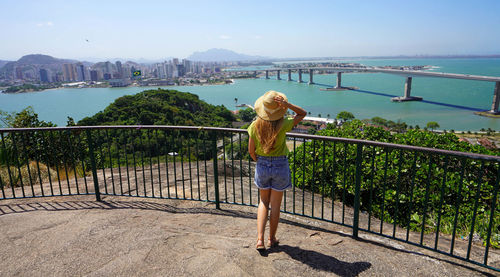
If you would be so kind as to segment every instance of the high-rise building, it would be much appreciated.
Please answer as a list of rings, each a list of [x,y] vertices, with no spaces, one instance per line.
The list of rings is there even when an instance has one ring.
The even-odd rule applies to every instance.
[[[51,82],[51,77],[50,79],[51,75],[50,77],[49,72],[47,69],[43,69],[43,68],[39,70],[40,77],[40,81],[42,82],[46,82],[47,83]]]
[[[118,78],[122,78],[123,76],[123,70],[122,63],[120,61],[116,61],[115,65],[116,65],[117,72],[118,74],[117,73]]]
[[[181,77],[185,75],[185,68],[183,64],[178,64],[176,67],[178,74],[179,77]]]
[[[98,71],[96,70],[91,70],[90,73],[90,80],[93,81],[98,81]]]
[[[21,67],[15,67],[15,79],[17,79],[22,80],[23,78],[23,71]]]
[[[175,68],[174,64],[170,61],[169,62],[165,64],[166,70],[167,79],[168,78],[173,78],[175,73],[174,74]]]
[[[185,73],[192,72],[193,72],[192,67],[192,62],[186,59],[184,59],[182,60],[185,72]]]
[[[126,64],[125,64],[123,65],[122,66],[122,78],[129,79],[130,79],[132,75],[131,76],[130,66]]]
[[[63,71],[64,81],[75,81],[76,79],[77,74],[76,71],[76,66],[73,64],[63,64]]]
[[[174,58],[173,57],[172,62],[174,65],[178,65],[179,63],[179,62],[178,58]]]
[[[167,76],[166,72],[166,68],[165,63],[158,63],[160,64],[156,64],[157,76],[160,79],[165,79]]]
[[[105,73],[103,74],[104,80],[110,80],[112,76],[110,73]]]
[[[105,64],[105,69],[104,73],[107,73],[111,74],[112,72],[112,64],[108,61],[106,61]]]
[[[84,77],[85,81],[89,81],[91,80],[90,75],[90,69],[89,67],[85,67],[84,73]]]
[[[58,82],[63,82],[64,80],[64,76],[62,72],[59,72],[55,73],[55,76],[53,76],[53,81]]]
[[[85,81],[85,69],[83,64],[79,63],[76,65],[77,73],[77,81]]]

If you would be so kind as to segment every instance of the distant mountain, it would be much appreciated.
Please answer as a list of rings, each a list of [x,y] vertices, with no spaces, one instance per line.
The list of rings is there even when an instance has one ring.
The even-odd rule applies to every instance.
[[[57,72],[62,70],[62,65],[66,63],[74,63],[79,62],[75,60],[63,59],[58,59],[51,56],[39,54],[30,54],[22,57],[16,61],[7,62],[4,66],[0,68],[0,75],[4,74],[9,75],[13,74],[14,68],[20,68],[24,71],[31,70],[37,72],[41,68],[45,68]]]
[[[170,60],[174,57],[168,57],[156,59],[150,59],[140,58],[136,59],[124,58],[106,58],[108,59],[89,57],[85,57],[87,58],[81,58],[82,60],[86,60],[95,63],[108,61],[114,63],[117,61],[121,61],[123,64],[123,61],[130,61],[139,64],[151,64],[158,63]]]
[[[0,68],[1,68],[6,64],[10,62],[11,61],[0,60]]]
[[[29,54],[31,55],[26,55],[20,58],[16,63],[20,65],[24,64],[33,65],[48,65],[55,64],[72,63],[79,62],[75,60],[62,59],[58,59],[48,55],[36,54]]]
[[[269,57],[255,56],[237,53],[233,51],[225,49],[218,49],[214,48],[208,50],[204,52],[195,52],[186,59],[193,61],[209,62],[236,61],[248,61],[265,60],[269,60]]]

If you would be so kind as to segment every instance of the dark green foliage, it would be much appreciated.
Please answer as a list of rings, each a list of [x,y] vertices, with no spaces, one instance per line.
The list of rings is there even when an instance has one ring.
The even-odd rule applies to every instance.
[[[184,131],[176,130],[156,131],[142,130],[93,130],[90,135],[91,141],[88,140],[87,132],[82,130],[52,131],[32,131],[21,133],[4,133],[4,141],[0,140],[0,165],[18,166],[35,160],[52,168],[78,168],[88,172],[90,168],[89,142],[93,144],[97,167],[125,165],[127,156],[130,165],[142,162],[137,159],[133,162],[133,156],[147,158],[154,157],[158,158],[162,157],[162,161],[174,158],[167,153],[177,152],[185,158],[200,159],[213,159],[213,133],[202,131]],[[103,111],[79,121],[78,125],[190,125],[228,127],[234,119],[233,114],[223,106],[216,106],[205,103],[193,94],[167,90],[148,90],[132,96],[125,96],[117,99]],[[40,121],[33,108],[29,107],[18,113],[0,113],[0,119],[4,125],[15,128],[32,127],[51,127],[56,126],[49,122]],[[68,118],[68,126],[75,125],[73,118]]]
[[[432,130],[433,130],[440,127],[438,123],[433,121],[429,122],[428,122],[426,126],[428,128]]]
[[[190,126],[205,126],[230,127],[231,122],[235,120],[234,115],[227,109],[223,106],[215,106],[200,100],[197,95],[171,90],[157,89],[159,90],[149,90],[133,95],[124,96],[117,99],[102,111],[91,117],[87,117],[79,121],[78,125],[82,126],[105,125],[167,125]]]
[[[368,121],[377,126],[383,126],[392,131],[400,133],[405,131],[408,127],[408,125],[404,122],[400,120],[396,122],[379,117],[374,117]],[[419,129],[418,124],[415,128],[415,129]],[[410,127],[409,129],[414,129]]]
[[[12,93],[30,91],[39,91],[47,89],[54,88],[54,85],[40,85],[26,84],[22,84],[24,85],[16,86],[12,86],[7,88],[4,92],[7,93]]]
[[[25,128],[46,127],[55,127],[56,125],[51,122],[46,122],[42,120],[39,120],[38,115],[34,111],[34,109],[30,106],[17,113],[15,112],[10,113],[6,112],[0,110],[0,126],[4,124],[4,127],[13,128]]]
[[[373,117],[371,120],[373,123],[381,126],[387,126],[387,122],[389,122],[385,119],[380,117]]]
[[[44,142],[48,147],[50,143],[44,140],[42,133],[29,133],[30,139],[27,139],[28,135],[25,133],[20,133],[16,135],[10,134],[5,134],[5,139],[0,146],[0,165],[6,165],[8,158],[12,166],[18,161],[15,161],[15,157],[19,154],[19,164],[27,160],[34,160],[38,152],[41,152],[40,157],[40,161],[44,162],[48,162],[47,158],[46,151],[42,151]],[[31,106],[30,106],[17,113],[16,112],[10,113],[0,111],[0,121],[5,127],[12,128],[25,128],[48,127],[55,127],[56,125],[51,122],[46,122],[38,119],[38,114],[36,114]],[[61,145],[61,151],[68,145]],[[5,149],[3,146],[5,143]]]
[[[355,118],[353,114],[347,111],[342,111],[339,113],[338,114],[336,118],[341,120],[342,121],[347,121],[351,120]]]
[[[239,113],[239,116],[241,120],[245,122],[249,122],[251,121],[255,118],[256,114],[256,113],[253,109],[249,108],[238,111],[240,112]]]
[[[425,215],[425,232],[435,231],[439,220],[440,232],[452,233],[455,214],[455,204],[460,200],[460,206],[457,217],[457,234],[466,235],[471,226],[476,194],[479,190],[477,216],[475,223],[475,231],[485,240],[493,195],[499,165],[493,162],[482,163],[472,159],[381,147],[364,146],[362,151],[360,206],[362,210],[369,211],[376,217],[415,230],[421,230]],[[321,141],[304,143],[295,152],[294,168],[297,168],[295,185],[320,193],[330,197],[334,191],[334,197],[348,205],[353,205],[356,162],[356,144],[325,142],[325,148],[320,147]],[[318,135],[351,138],[444,149],[493,155],[499,155],[500,151],[490,151],[481,146],[458,141],[458,137],[451,133],[441,135],[415,129],[396,135],[379,127],[367,126],[357,119],[343,124],[341,128],[330,126],[324,130],[319,131]],[[499,226],[500,218],[494,217],[494,226]],[[492,243],[498,245],[499,237],[494,235]],[[498,234],[499,230],[494,227],[493,234]],[[290,153],[289,158],[293,160],[294,155]]]
[[[249,157],[248,150],[248,135],[246,134],[240,136],[239,134],[234,134],[233,139],[232,137],[232,142],[231,144],[231,139],[230,137],[225,139],[226,140],[225,153],[228,159],[246,159]]]
[[[144,91],[135,95],[120,97],[102,111],[91,117],[87,117],[79,121],[77,125],[165,125],[230,127],[235,118],[231,112],[223,106],[215,106],[200,100],[197,95],[171,90],[158,89]],[[132,132],[118,131],[112,138],[102,133],[97,133],[96,143],[98,148],[109,148],[112,157],[117,157],[116,149],[119,147],[127,149],[127,153],[141,155],[145,157],[158,156],[165,156],[169,153],[189,154],[194,159],[211,159],[213,155],[211,145],[211,134],[204,132],[175,131],[155,132],[155,137],[150,130],[140,130]],[[156,147],[154,151],[146,146],[145,142]],[[124,164],[123,158],[119,163]],[[198,150],[194,148],[198,143]],[[111,159],[108,163],[115,163]]]

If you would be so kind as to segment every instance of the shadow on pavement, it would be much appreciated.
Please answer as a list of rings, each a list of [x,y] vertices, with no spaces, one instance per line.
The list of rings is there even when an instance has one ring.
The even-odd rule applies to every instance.
[[[333,273],[337,275],[347,277],[356,276],[371,267],[371,263],[367,262],[356,262],[352,263],[341,261],[333,257],[315,251],[302,249],[300,247],[285,245],[280,245],[269,250],[269,253],[284,252],[292,258],[309,266],[312,268]]]
[[[161,211],[171,213],[207,214],[256,219],[256,214],[244,211],[228,209],[224,209],[218,210],[213,207],[195,207],[184,208],[162,203],[151,202],[145,199],[137,201],[104,200],[100,202],[94,201],[42,201],[18,204],[0,204],[0,217],[11,214],[17,214],[38,211],[61,211],[76,210],[99,209],[105,210],[122,209],[136,209]],[[332,264],[338,268],[341,265],[349,266],[347,265],[365,266],[364,271],[372,265],[366,262],[350,263],[343,262],[334,258],[314,251],[304,250],[297,247],[283,245],[279,247],[280,251],[286,252],[291,257],[312,266],[325,267],[328,272]],[[386,244],[368,239],[358,238],[357,240],[369,244],[385,248],[391,250],[430,258],[480,273],[486,276],[496,276],[485,271],[463,264],[458,263],[449,259],[445,259],[410,250],[396,248]],[[301,223],[281,218],[280,223],[286,224],[306,229],[324,232],[338,235],[343,237],[352,238],[351,235],[341,232]],[[343,275],[341,271],[331,271],[342,276],[356,276],[354,275]],[[328,261],[319,263],[315,260],[325,259]],[[267,255],[268,250],[264,252],[263,256]],[[208,203],[208,205],[215,205],[215,203]],[[315,257],[312,259],[308,257]]]

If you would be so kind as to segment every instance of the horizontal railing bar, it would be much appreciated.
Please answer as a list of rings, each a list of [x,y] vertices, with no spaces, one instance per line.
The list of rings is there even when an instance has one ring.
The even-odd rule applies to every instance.
[[[430,153],[447,155],[492,161],[500,162],[500,156],[496,156],[481,154],[463,152],[416,146],[398,144],[357,139],[336,137],[322,136],[305,134],[287,133],[287,137],[293,137],[307,139],[312,139],[330,141],[337,141],[347,143],[360,144],[381,147],[385,147]],[[240,133],[247,133],[246,129],[225,128],[196,126],[177,126],[155,125],[118,125],[116,126],[81,126],[59,127],[31,128],[0,128],[0,132],[8,133],[15,132],[44,131],[69,130],[81,130],[94,129],[98,130],[105,129],[151,129],[174,130],[197,131],[205,130],[206,131],[214,131]]]

